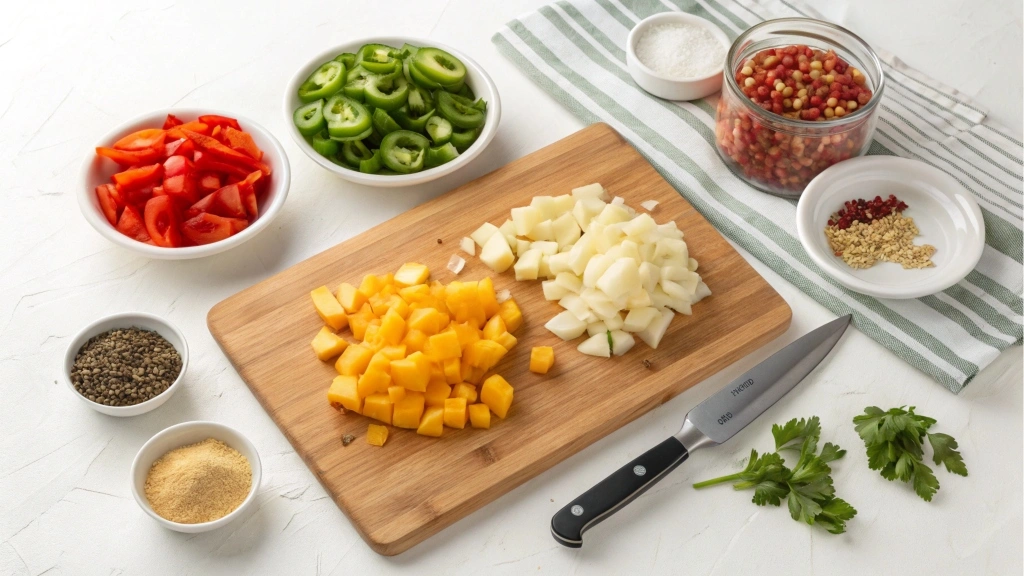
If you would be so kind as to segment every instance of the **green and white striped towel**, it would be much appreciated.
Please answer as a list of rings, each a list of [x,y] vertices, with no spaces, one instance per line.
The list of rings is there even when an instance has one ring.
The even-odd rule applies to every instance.
[[[923,161],[953,176],[974,194],[982,208],[987,232],[986,245],[980,264],[963,281],[942,293],[914,300],[880,300],[849,291],[824,274],[807,256],[796,237],[794,202],[757,192],[727,170],[715,151],[713,127],[717,97],[686,103],[667,102],[650,96],[632,81],[626,69],[624,48],[628,32],[640,20],[658,11],[681,10],[709,19],[734,39],[741,31],[762,20],[790,16],[821,17],[806,6],[792,0],[570,0],[557,2],[507,24],[493,39],[499,50],[584,122],[608,122],[630,141],[693,206],[723,233],[836,314],[852,313],[859,329],[957,394],[1003,350],[1022,341],[1022,253],[1024,249],[1022,230],[1023,144],[1006,132],[981,124],[986,113],[960,94],[912,70],[890,54],[879,51],[887,77],[887,88],[871,153],[897,155]]]

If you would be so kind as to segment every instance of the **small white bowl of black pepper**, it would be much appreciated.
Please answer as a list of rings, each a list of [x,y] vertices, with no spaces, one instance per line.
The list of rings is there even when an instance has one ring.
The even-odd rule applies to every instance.
[[[188,348],[183,334],[166,320],[151,314],[133,312],[116,314],[102,318],[84,328],[71,340],[65,353],[63,375],[65,382],[75,395],[96,411],[112,416],[125,417],[140,415],[155,409],[165,403],[182,383],[188,362]]]

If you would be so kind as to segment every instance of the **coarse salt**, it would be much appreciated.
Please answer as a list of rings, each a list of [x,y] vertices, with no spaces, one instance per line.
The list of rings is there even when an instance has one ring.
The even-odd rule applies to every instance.
[[[702,26],[688,23],[654,24],[640,36],[635,47],[635,53],[640,62],[657,73],[668,77],[683,79],[707,76],[723,65],[725,54],[725,48],[713,34]]]

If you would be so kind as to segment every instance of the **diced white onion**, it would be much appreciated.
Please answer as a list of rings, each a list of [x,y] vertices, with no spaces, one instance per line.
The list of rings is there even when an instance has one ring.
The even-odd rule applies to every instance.
[[[653,211],[659,203],[658,201],[654,200],[647,200],[640,203],[641,207],[642,207],[649,212]]]
[[[510,290],[506,289],[502,289],[496,293],[496,300],[499,304],[504,302],[510,299],[511,295]]]
[[[460,241],[460,248],[465,252],[471,256],[475,255],[476,244],[473,239],[467,237],[463,237]]]
[[[453,254],[450,259],[447,265],[447,269],[457,275],[462,271],[466,263],[465,259],[464,259],[456,254]]]

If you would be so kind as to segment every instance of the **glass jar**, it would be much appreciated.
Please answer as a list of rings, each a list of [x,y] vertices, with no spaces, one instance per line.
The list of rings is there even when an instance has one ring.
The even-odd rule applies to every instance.
[[[871,47],[852,32],[831,23],[805,18],[785,18],[762,22],[750,28],[736,38],[727,55],[723,88],[716,114],[716,142],[719,154],[733,172],[754,187],[779,196],[796,198],[816,175],[839,161],[865,154],[870,145],[877,120],[878,104],[883,95],[884,77],[880,62]],[[765,84],[773,99],[779,97],[769,84],[796,77],[772,79],[773,71],[759,84],[743,74],[750,60],[766,49],[805,45],[813,50],[834,51],[857,81],[873,92],[869,100],[849,112],[842,106],[825,109],[828,96],[817,104],[822,119],[829,113],[830,119],[810,120],[785,116],[764,108],[743,92]],[[800,102],[809,117],[814,90],[808,82],[804,88],[813,91]],[[819,70],[815,80],[823,79],[824,70]],[[744,84],[742,89],[736,77],[741,76]],[[800,75],[802,83],[811,77]],[[792,98],[788,107],[796,106]]]

